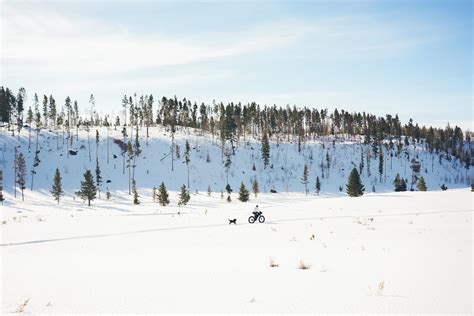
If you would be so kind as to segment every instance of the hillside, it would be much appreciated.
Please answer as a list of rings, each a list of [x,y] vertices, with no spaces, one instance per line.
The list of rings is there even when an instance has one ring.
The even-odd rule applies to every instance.
[[[379,157],[371,155],[370,164],[371,176],[367,174],[367,152],[372,146],[362,144],[361,139],[345,140],[343,136],[337,138],[329,136],[302,144],[301,152],[298,152],[298,143],[286,140],[282,142],[270,141],[270,165],[265,169],[261,157],[261,145],[259,139],[242,139],[236,144],[235,155],[230,155],[232,163],[229,169],[228,180],[235,193],[242,180],[249,190],[253,180],[257,178],[261,192],[269,192],[271,188],[279,192],[304,192],[305,186],[302,182],[304,164],[308,164],[309,172],[308,191],[313,192],[317,175],[321,179],[321,195],[344,194],[348,176],[353,167],[359,168],[362,150],[364,163],[361,178],[367,192],[371,192],[374,187],[377,192],[393,191],[393,181],[397,173],[407,180],[409,189],[411,176],[410,161],[415,157],[421,164],[421,173],[429,190],[440,190],[440,185],[445,184],[450,188],[467,187],[473,172],[464,168],[462,162],[443,154],[430,153],[420,145],[403,146],[399,156],[396,147],[382,146],[384,164],[381,182],[379,172]],[[139,129],[141,152],[136,159],[135,177],[140,195],[148,195],[150,189],[164,182],[169,190],[177,191],[181,185],[187,184],[187,167],[184,161],[185,140],[190,142],[190,191],[207,191],[209,185],[213,192],[225,191],[227,176],[221,144],[217,138],[189,128],[176,131],[175,144],[179,146],[180,158],[176,157],[176,147],[174,151],[173,172],[170,151],[171,139],[169,131],[161,127],[150,127],[148,140],[144,128]],[[96,148],[95,136],[96,128],[88,132],[84,129],[72,130],[73,142],[70,148],[77,151],[77,155],[68,155],[67,132],[42,129],[38,136],[40,164],[35,168],[34,189],[49,195],[55,168],[58,167],[63,178],[63,188],[69,198],[77,190],[85,170],[90,169],[94,174],[97,154],[103,180],[102,191],[128,191],[128,167],[123,170],[124,162],[120,147],[113,140],[124,140],[121,131],[99,127],[99,144]],[[14,146],[25,155],[27,172],[25,200],[31,188],[31,173],[35,152],[35,131],[31,129],[31,145],[29,150],[29,128],[23,128],[20,136],[13,136],[4,130],[0,135],[0,164],[4,172],[4,190],[13,195]],[[127,132],[133,144],[136,131],[128,128]],[[88,140],[90,140],[90,160]],[[344,192],[338,191],[341,186]],[[109,137],[107,146],[107,132]]]

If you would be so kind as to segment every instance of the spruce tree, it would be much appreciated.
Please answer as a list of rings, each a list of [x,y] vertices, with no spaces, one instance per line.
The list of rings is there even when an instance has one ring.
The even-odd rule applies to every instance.
[[[183,184],[182,188],[181,186],[181,191],[180,191],[178,204],[179,206],[184,205],[185,205],[189,202],[190,198],[190,196],[189,192],[186,187],[187,186]]]
[[[424,179],[422,175],[418,181],[417,187],[418,191],[427,191],[427,187]]]
[[[90,206],[90,202],[96,198],[96,194],[97,190],[96,185],[95,187],[93,176],[90,170],[86,170],[83,176],[84,176],[84,181],[81,181],[81,185],[80,190],[76,192],[76,195],[80,197],[81,199],[89,201],[88,202],[88,206]]]
[[[262,157],[264,165],[264,170],[268,166],[270,157],[270,149],[268,137],[266,132],[263,133],[261,148],[262,156]]]
[[[256,199],[257,197],[258,192],[259,194],[259,185],[257,179],[254,179],[253,183],[252,184],[252,190],[255,196]]]
[[[136,186],[136,182],[134,178],[132,181],[133,203],[133,204],[137,205],[140,204],[138,197],[139,199],[139,197]]]
[[[405,191],[407,190],[407,181],[404,179],[402,179],[401,182],[400,191],[404,192]]]
[[[348,180],[348,184],[346,186],[346,191],[349,196],[354,197],[358,197],[363,195],[365,189],[362,183],[361,182],[359,174],[356,168],[354,167],[351,172]]]
[[[166,188],[164,183],[162,182],[158,190],[158,200],[160,204],[160,205],[165,206],[169,204],[170,203],[169,199],[169,195]]]
[[[96,177],[96,185],[99,195],[99,199],[101,196],[100,197],[101,190],[101,186],[102,180],[98,157],[96,157],[96,167],[95,171]]]
[[[242,202],[247,202],[249,199],[249,192],[246,188],[243,182],[242,181],[240,187],[239,191],[239,195],[238,199]]]
[[[320,176],[317,176],[315,185],[315,189],[318,196],[319,196],[320,191],[321,187],[321,183],[319,177]]]
[[[394,186],[395,193],[396,192],[400,192],[401,190],[401,186],[402,180],[399,174],[397,172],[397,174],[393,182]]]
[[[304,168],[303,175],[301,179],[301,181],[305,186],[305,192],[306,196],[308,194],[308,190],[307,185],[309,183],[308,174],[308,168],[306,164],[305,163]]]
[[[57,168],[56,168],[51,191],[50,191],[54,198],[55,201],[56,199],[59,206],[60,198],[64,193],[62,189],[62,185],[61,180],[62,180],[59,169]]]

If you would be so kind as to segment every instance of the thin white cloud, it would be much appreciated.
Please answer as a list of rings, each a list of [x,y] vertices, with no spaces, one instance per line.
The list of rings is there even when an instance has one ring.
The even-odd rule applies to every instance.
[[[281,31],[281,29],[270,27],[264,30],[255,30],[234,34],[229,38],[212,38],[202,39],[198,42],[187,38],[177,38],[154,32],[143,34],[135,34],[123,28],[90,19],[68,16],[56,11],[9,3],[4,5],[2,15],[3,36],[1,54],[7,72],[11,70],[19,71],[18,67],[28,67],[29,71],[67,72],[98,73],[117,72],[155,67],[185,64],[200,61],[255,52],[264,49],[285,45],[298,38],[302,30],[298,26]]]
[[[49,9],[43,8],[39,5],[8,2],[3,4],[2,21],[2,44],[0,49],[5,75],[23,75],[29,72],[65,73],[66,72],[88,74],[113,73],[165,66],[180,65],[226,57],[260,52],[264,50],[287,47],[300,41],[312,48],[310,55],[323,59],[370,52],[381,53],[391,53],[415,46],[425,39],[402,32],[390,27],[381,28],[377,27],[378,21],[365,20],[360,24],[360,18],[339,18],[328,20],[310,21],[290,19],[255,25],[247,29],[229,34],[216,33],[196,39],[179,37],[161,33],[157,30],[151,30],[145,34],[134,33],[125,27]]]

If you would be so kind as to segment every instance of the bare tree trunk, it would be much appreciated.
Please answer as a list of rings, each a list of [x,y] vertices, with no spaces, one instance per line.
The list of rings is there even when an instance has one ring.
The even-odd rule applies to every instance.
[[[89,154],[88,152],[89,156],[89,160],[91,163],[91,157],[90,144],[89,129],[88,131],[88,150]]]
[[[109,164],[109,126],[107,126],[107,164]]]
[[[172,138],[171,153],[171,161],[172,167],[171,171],[174,171],[174,133],[172,130],[171,136],[172,134]]]
[[[16,199],[16,186],[17,180],[16,182],[17,166],[17,150],[15,146],[14,153],[15,153],[14,156],[14,196]]]
[[[129,190],[129,195],[131,195],[131,163],[132,163],[131,159],[129,159],[128,164],[129,174],[128,185],[129,189],[128,192]]]

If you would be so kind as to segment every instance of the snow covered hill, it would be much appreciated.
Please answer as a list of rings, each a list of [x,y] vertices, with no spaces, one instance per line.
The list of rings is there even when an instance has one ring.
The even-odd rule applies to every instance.
[[[281,192],[304,192],[305,186],[302,181],[304,163],[309,167],[308,191],[313,192],[317,175],[321,181],[321,194],[344,195],[348,176],[353,167],[359,168],[360,160],[365,160],[361,176],[367,192],[382,192],[393,191],[393,180],[398,172],[410,184],[411,175],[410,162],[415,157],[421,164],[421,173],[429,190],[439,190],[442,183],[452,188],[469,186],[474,170],[466,170],[461,161],[454,159],[448,160],[446,155],[426,152],[421,145],[405,147],[397,157],[396,149],[391,150],[384,147],[384,172],[380,181],[378,156],[370,159],[370,177],[367,171],[367,152],[370,147],[358,141],[348,141],[341,137],[333,142],[331,137],[305,143],[299,153],[297,143],[270,141],[270,165],[265,169],[262,162],[260,139],[240,140],[231,159],[232,163],[229,169],[228,180],[235,193],[242,181],[250,190],[252,180],[257,179],[261,192],[269,192],[271,188]],[[140,195],[149,195],[152,188],[164,182],[169,190],[178,190],[180,186],[187,183],[187,167],[184,161],[184,144],[187,139],[191,145],[190,190],[207,191],[209,185],[213,192],[225,191],[227,177],[220,141],[209,135],[202,135],[192,129],[178,131],[175,135],[175,142],[179,147],[180,158],[174,150],[173,172],[170,152],[171,142],[170,132],[161,127],[152,127],[147,141],[144,128],[139,131],[142,152],[136,159],[135,177]],[[100,135],[97,149],[95,140],[96,128],[87,133],[84,129],[72,130],[73,142],[69,149],[77,151],[77,155],[68,155],[67,132],[42,129],[38,138],[40,164],[35,168],[34,189],[49,195],[55,168],[59,168],[63,179],[63,188],[68,196],[72,196],[74,191],[78,190],[84,171],[89,168],[94,174],[97,154],[103,180],[102,191],[128,191],[128,170],[120,148],[113,140],[124,140],[121,131],[102,127],[97,129]],[[31,188],[31,173],[35,152],[36,131],[23,128],[20,137],[12,135],[5,130],[0,133],[0,166],[4,173],[4,189],[13,194],[14,176],[14,147],[25,155],[27,172],[25,199],[27,199]],[[128,136],[133,144],[136,132],[128,128]],[[29,136],[32,143],[29,149]]]

